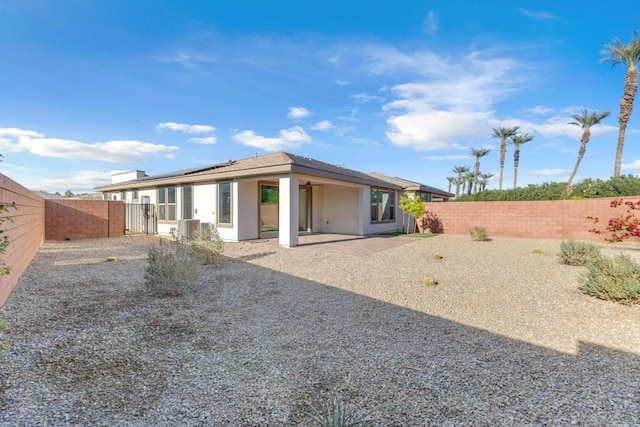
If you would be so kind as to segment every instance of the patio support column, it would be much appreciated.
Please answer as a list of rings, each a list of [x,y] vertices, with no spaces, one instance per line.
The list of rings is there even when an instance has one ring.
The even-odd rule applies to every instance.
[[[279,179],[279,244],[284,247],[294,247],[298,245],[298,231],[299,209],[299,179],[295,176],[286,176]]]
[[[370,212],[370,208],[371,204],[370,195],[371,192],[369,187],[365,187],[358,189],[359,208],[358,225],[358,235],[366,235],[367,233],[365,229]]]

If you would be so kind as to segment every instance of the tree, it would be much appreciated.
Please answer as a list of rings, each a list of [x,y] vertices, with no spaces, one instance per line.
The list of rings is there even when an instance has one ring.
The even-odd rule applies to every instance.
[[[465,166],[457,166],[453,168],[453,172],[457,174],[456,189],[456,198],[458,198],[460,194],[460,187],[462,183],[462,175],[468,172],[469,168]]]
[[[608,55],[600,61],[612,63],[612,67],[619,64],[626,65],[627,69],[624,86],[623,95],[620,101],[620,112],[618,117],[619,125],[619,130],[613,176],[617,178],[620,174],[622,156],[627,124],[632,114],[634,105],[634,98],[638,89],[638,72],[637,65],[640,60],[640,38],[638,38],[638,32],[634,31],[631,42],[626,45],[616,38],[612,40],[612,45],[605,45],[606,49],[600,52],[604,55]]]
[[[451,193],[451,190],[452,184],[456,182],[456,177],[448,177],[444,178],[448,181],[448,192]]]
[[[473,187],[473,183],[475,178],[475,176],[474,172],[469,171],[468,170],[463,177],[464,181],[465,181],[464,186],[467,190],[466,190],[468,195],[472,194]],[[464,194],[464,190],[463,188],[463,192]]]
[[[477,193],[478,179],[480,171],[480,159],[488,154],[492,150],[488,148],[476,149],[471,148],[471,156],[475,158],[475,166],[473,182],[473,194]]]
[[[524,133],[526,134],[517,134],[510,138],[508,142],[515,146],[514,155],[514,189],[518,188],[517,187],[517,174],[519,165],[520,151],[520,146],[532,140],[534,136]]]
[[[500,127],[491,129],[493,130],[492,137],[496,138],[501,140],[500,153],[500,165],[499,186],[498,190],[502,190],[504,165],[506,154],[506,150],[507,140],[517,134],[519,129],[519,125],[514,127],[508,128]]]
[[[65,197],[70,198],[75,196],[74,193],[69,190],[66,190],[64,194]]]
[[[590,128],[598,124],[611,113],[608,111],[601,113],[593,112],[589,113],[586,108],[582,110],[582,114],[575,114],[570,116],[575,120],[569,123],[571,124],[579,126],[584,130],[581,139],[581,144],[576,163],[567,183],[567,186],[565,190],[565,196],[570,195],[572,182],[576,174],[582,159],[586,151],[586,146],[589,141],[591,132],[590,133]]]
[[[479,181],[480,185],[480,191],[485,191],[487,185],[490,178],[491,178],[495,175],[492,173],[480,173],[480,177]]]
[[[409,197],[401,197],[399,205],[402,211],[407,213],[411,215],[414,219],[414,232],[416,231],[417,225],[417,219],[423,216],[425,212],[424,208],[424,204],[419,197],[415,196]],[[407,227],[407,235],[409,232],[408,225]]]

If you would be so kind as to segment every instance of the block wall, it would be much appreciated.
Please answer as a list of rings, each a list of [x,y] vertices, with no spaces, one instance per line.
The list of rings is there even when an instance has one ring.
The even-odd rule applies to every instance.
[[[483,202],[433,202],[424,204],[427,213],[419,223],[422,230],[428,229],[449,234],[469,234],[470,227],[479,226],[485,227],[489,237],[544,238],[603,241],[605,236],[588,232],[594,226],[593,222],[587,219],[589,215],[600,218],[598,228],[603,231],[609,219],[626,212],[623,207],[611,208],[610,203],[616,198],[603,198],[599,199],[543,201]],[[640,196],[625,197],[625,200],[640,200]]]
[[[45,239],[50,240],[67,240],[124,236],[125,229],[124,204],[120,201],[92,200],[47,199],[45,203],[46,220],[45,227]]]
[[[2,224],[3,236],[7,236],[10,242],[6,252],[2,258],[12,270],[9,275],[0,276],[0,306],[3,306],[21,275],[27,267],[43,242],[45,233],[45,202],[43,198],[5,176],[0,173],[0,204],[15,203],[16,209],[12,209],[1,216],[9,216],[13,219]]]

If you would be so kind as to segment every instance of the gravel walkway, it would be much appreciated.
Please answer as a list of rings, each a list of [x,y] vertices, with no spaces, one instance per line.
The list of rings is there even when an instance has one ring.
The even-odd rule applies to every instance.
[[[135,237],[66,242],[46,242],[1,310],[5,317],[5,337],[13,343],[0,361],[0,425],[123,425],[144,426],[206,425],[255,426],[309,425],[309,403],[318,407],[333,393],[348,401],[355,415],[371,414],[380,426],[471,425],[640,425],[640,307],[626,307],[594,299],[579,293],[576,277],[584,269],[557,264],[558,241],[497,238],[490,242],[471,242],[468,236],[441,235],[365,256],[350,256],[303,249],[285,249],[265,243],[229,243],[219,264],[201,268],[201,283],[195,291],[180,297],[153,297],[144,292],[143,277],[147,249],[157,238]],[[612,255],[622,249],[638,258],[640,246],[627,245],[604,249]],[[420,280],[432,275],[440,284],[425,288]],[[436,251],[443,255],[443,260],[432,259]],[[105,262],[108,256],[117,256],[117,262]]]

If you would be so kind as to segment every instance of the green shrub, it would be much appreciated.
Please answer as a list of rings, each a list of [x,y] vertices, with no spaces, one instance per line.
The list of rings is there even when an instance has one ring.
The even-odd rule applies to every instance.
[[[640,265],[634,261],[626,254],[619,254],[613,258],[603,257],[599,257],[587,263],[587,271],[582,273],[579,278],[579,282],[582,284],[581,290],[585,293],[601,299],[628,304],[640,301]]]
[[[171,242],[167,243],[161,241],[160,246],[150,247],[148,253],[148,260],[149,264],[145,269],[145,284],[148,291],[157,295],[179,295],[196,287],[198,280],[198,267],[200,263],[199,257],[195,255],[193,249],[188,245],[183,244],[179,242]]]
[[[582,266],[587,264],[587,262],[600,257],[600,249],[593,243],[570,240],[561,242],[559,254],[558,255],[559,262],[563,264],[575,266]]]
[[[473,241],[488,241],[489,239],[488,235],[485,228],[484,227],[476,226],[477,227],[472,227],[470,230],[470,234]]]
[[[188,243],[194,250],[194,256],[198,258],[199,262],[205,265],[213,263],[218,255],[222,253],[224,249],[224,243],[220,237],[216,227],[212,225],[207,225],[209,226],[200,227],[194,230]]]
[[[437,260],[440,260],[444,257],[439,253],[434,253],[433,258]]]
[[[535,254],[542,254],[542,250],[538,248],[534,248],[536,249],[533,249],[532,253]]]
[[[457,198],[456,201],[509,201],[532,200],[559,200],[567,197],[563,193],[566,188],[566,182],[549,182],[536,185],[532,184],[514,189],[502,190],[488,190],[479,192],[474,195],[463,195]],[[640,194],[640,178],[632,175],[622,175],[606,180],[587,178],[573,185],[569,198],[576,200],[587,198],[618,197],[636,196]]]

